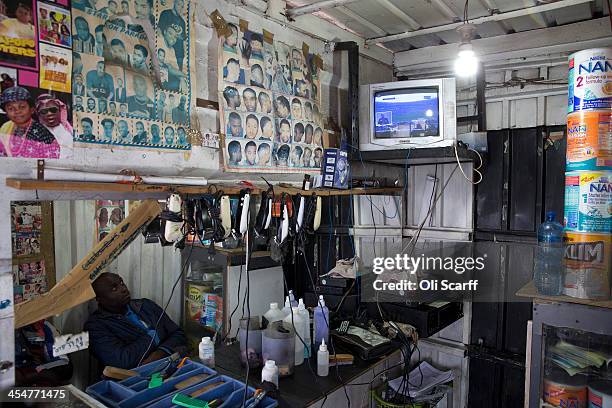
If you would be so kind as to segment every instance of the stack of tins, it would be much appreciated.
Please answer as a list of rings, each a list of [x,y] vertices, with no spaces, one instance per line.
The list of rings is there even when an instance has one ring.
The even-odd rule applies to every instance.
[[[567,152],[566,157],[564,222],[565,226],[565,270],[564,293],[569,296],[580,298],[597,300],[610,298],[612,235],[612,48],[603,48],[580,51],[570,56],[569,65],[569,90],[567,128]]]

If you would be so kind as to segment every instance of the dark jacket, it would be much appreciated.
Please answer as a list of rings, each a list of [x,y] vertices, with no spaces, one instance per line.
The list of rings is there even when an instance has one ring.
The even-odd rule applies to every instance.
[[[141,359],[157,349],[161,349],[171,354],[177,352],[183,355],[187,350],[187,341],[184,333],[157,304],[148,299],[139,299],[130,301],[130,308],[150,327],[154,327],[161,313],[163,314],[157,329],[160,342],[158,346],[152,344],[147,354],[143,357],[152,338],[141,328],[134,324],[121,314],[115,314],[99,309],[92,313],[85,325],[84,330],[89,331],[90,349],[103,365],[127,369],[135,368]]]

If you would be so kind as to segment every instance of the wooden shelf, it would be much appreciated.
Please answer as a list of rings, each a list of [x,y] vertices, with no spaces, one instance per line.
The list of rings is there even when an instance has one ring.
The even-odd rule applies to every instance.
[[[516,292],[516,296],[532,298],[538,300],[546,302],[560,302],[580,304],[591,306],[607,308],[612,308],[612,300],[593,300],[576,298],[564,295],[556,296],[548,296],[539,294],[536,289],[533,281],[531,281]]]
[[[197,194],[214,193],[221,190],[227,194],[238,194],[245,186],[226,184],[212,184],[204,186],[169,185],[138,184],[128,183],[85,182],[75,181],[53,181],[7,178],[6,185],[12,188],[22,190],[76,191],[126,193],[169,193],[176,192],[182,194]],[[318,189],[306,191],[295,187],[273,186],[276,194],[285,193],[293,195],[297,194],[308,195],[315,193],[319,196],[377,195],[398,195],[404,190],[400,187],[376,188],[356,188],[348,190]],[[268,186],[256,186],[252,189],[252,193],[257,194],[266,190]]]

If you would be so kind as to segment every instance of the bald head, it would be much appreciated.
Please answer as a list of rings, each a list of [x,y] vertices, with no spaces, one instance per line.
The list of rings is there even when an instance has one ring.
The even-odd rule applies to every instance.
[[[92,284],[93,290],[94,290],[99,307],[113,313],[125,313],[126,307],[131,299],[129,290],[125,285],[122,278],[118,275],[113,273],[102,273]]]

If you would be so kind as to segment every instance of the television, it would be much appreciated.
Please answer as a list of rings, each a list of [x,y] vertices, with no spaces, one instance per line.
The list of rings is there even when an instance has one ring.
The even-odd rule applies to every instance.
[[[432,147],[445,147],[454,145],[456,137],[456,90],[454,78],[403,81],[365,85],[360,87],[360,114],[359,145],[361,151],[374,151]]]

